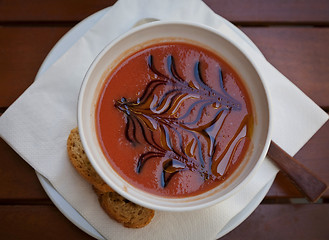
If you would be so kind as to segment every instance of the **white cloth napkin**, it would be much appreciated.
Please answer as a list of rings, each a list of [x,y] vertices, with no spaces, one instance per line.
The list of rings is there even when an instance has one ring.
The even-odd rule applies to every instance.
[[[184,20],[206,24],[216,29],[241,46],[260,68],[271,94],[273,121],[273,140],[291,155],[295,154],[328,119],[328,115],[324,112],[270,64],[238,34],[238,28],[234,31],[227,21],[215,14],[201,0],[183,0],[179,1],[171,0],[119,0],[109,11],[43,74],[19,98],[0,118],[0,136],[25,160],[35,169],[50,181],[56,190],[101,234],[108,239],[215,239],[219,231],[235,216],[244,209],[263,187],[272,180],[278,170],[267,158],[254,177],[240,192],[223,202],[207,209],[192,212],[182,213],[156,212],[155,217],[149,225],[142,229],[127,229],[109,218],[99,206],[97,199],[90,186],[76,172],[69,163],[66,148],[66,140],[71,129],[77,126],[77,99],[79,90],[83,77],[92,61],[107,43],[128,30],[139,20],[143,18],[156,18],[162,20]]]

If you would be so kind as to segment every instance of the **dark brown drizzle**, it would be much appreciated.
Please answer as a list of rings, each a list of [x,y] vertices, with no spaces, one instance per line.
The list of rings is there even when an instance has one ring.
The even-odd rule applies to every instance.
[[[154,151],[148,151],[140,156],[137,163],[136,172],[140,173],[148,160],[155,158],[166,158],[162,165],[161,183],[162,187],[166,187],[171,178],[178,172],[187,170],[199,172],[204,179],[208,179],[212,176],[219,176],[217,168],[221,161],[224,157],[231,145],[235,145],[231,154],[230,159],[226,166],[225,171],[219,175],[224,175],[228,168],[237,146],[247,133],[241,136],[240,132],[245,129],[248,119],[242,121],[238,131],[218,159],[213,159],[216,149],[216,137],[220,131],[227,116],[232,111],[237,111],[241,110],[241,104],[227,93],[224,87],[222,72],[219,67],[219,82],[220,92],[208,86],[201,76],[200,67],[200,62],[196,62],[194,68],[194,81],[189,83],[181,78],[177,72],[173,56],[167,57],[167,64],[168,76],[160,72],[154,67],[152,55],[149,55],[147,63],[149,68],[154,74],[152,81],[148,83],[141,96],[135,101],[127,101],[126,97],[116,101],[115,107],[124,113],[126,118],[125,137],[132,145],[141,144],[147,144],[153,147]],[[209,122],[205,123],[201,121],[204,110],[211,107],[217,111]],[[186,111],[177,116],[176,115],[182,104],[187,102],[189,105]],[[203,153],[200,138],[203,138],[206,142],[207,154]],[[183,137],[189,136],[190,141],[183,147]],[[192,111],[197,111],[195,119],[190,120]],[[161,95],[159,90],[163,90]],[[205,159],[207,158],[207,167]],[[138,130],[141,134],[137,134]]]

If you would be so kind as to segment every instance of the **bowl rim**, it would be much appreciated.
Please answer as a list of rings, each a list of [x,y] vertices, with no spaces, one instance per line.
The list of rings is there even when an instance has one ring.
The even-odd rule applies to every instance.
[[[178,20],[173,21],[161,20],[162,21],[149,22],[131,29],[117,37],[105,46],[98,54],[89,67],[83,79],[80,89],[78,99],[78,112],[77,110],[78,127],[81,141],[87,156],[96,171],[106,183],[110,185],[115,191],[124,197],[142,206],[156,210],[175,212],[181,212],[202,209],[215,205],[231,197],[239,191],[250,181],[257,171],[264,160],[271,142],[272,130],[272,114],[270,93],[264,79],[263,73],[262,73],[251,55],[235,42],[230,39],[223,33],[209,26],[199,23],[181,20],[177,21]],[[258,160],[255,160],[256,163],[247,176],[230,191],[226,194],[216,199],[192,206],[182,206],[173,208],[155,204],[149,202],[145,202],[125,191],[118,186],[109,181],[107,177],[93,159],[90,149],[84,134],[84,126],[82,123],[82,110],[83,106],[82,103],[83,95],[86,89],[87,82],[98,63],[107,52],[110,49],[123,39],[144,29],[163,25],[182,25],[190,27],[196,27],[212,33],[219,36],[232,45],[245,57],[259,77],[266,98],[268,114],[268,125],[265,143]],[[155,195],[156,198],[167,199],[169,198]],[[138,188],[130,184],[132,188],[138,189]]]

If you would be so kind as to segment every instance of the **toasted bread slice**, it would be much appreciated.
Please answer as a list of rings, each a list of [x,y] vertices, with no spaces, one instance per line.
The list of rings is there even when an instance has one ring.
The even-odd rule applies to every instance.
[[[96,194],[98,195],[98,199],[101,205],[104,210],[110,217],[118,222],[123,224],[126,228],[141,228],[149,224],[152,219],[154,215],[154,210],[148,209],[138,205],[126,199],[117,193],[113,192],[101,193],[95,189]]]
[[[67,149],[70,161],[74,167],[82,177],[95,187],[97,189],[101,192],[105,192],[104,193],[113,191],[111,187],[106,184],[101,177],[100,177],[92,166],[85,152],[81,142],[78,130],[78,128],[76,128],[71,130],[70,134],[67,141]]]
[[[67,149],[70,161],[79,174],[91,184],[92,184],[94,190],[98,197],[99,202],[101,206],[108,215],[113,219],[122,224],[126,227],[131,228],[141,228],[147,225],[152,219],[154,215],[154,210],[151,210],[138,205],[131,202],[112,190],[100,177],[94,169],[91,164],[84,151],[79,135],[78,128],[74,128],[71,132],[68,138],[67,143]]]

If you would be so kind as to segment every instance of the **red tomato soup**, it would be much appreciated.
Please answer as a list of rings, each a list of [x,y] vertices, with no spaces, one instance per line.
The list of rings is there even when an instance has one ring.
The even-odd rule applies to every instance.
[[[250,99],[244,86],[238,74],[224,61],[220,57],[206,49],[188,43],[178,42],[167,42],[149,46],[136,52],[122,60],[109,75],[101,91],[97,106],[96,121],[99,141],[109,162],[118,174],[130,184],[149,193],[169,197],[184,197],[196,195],[209,190],[219,185],[233,173],[243,160],[250,144],[253,126],[253,118]]]

